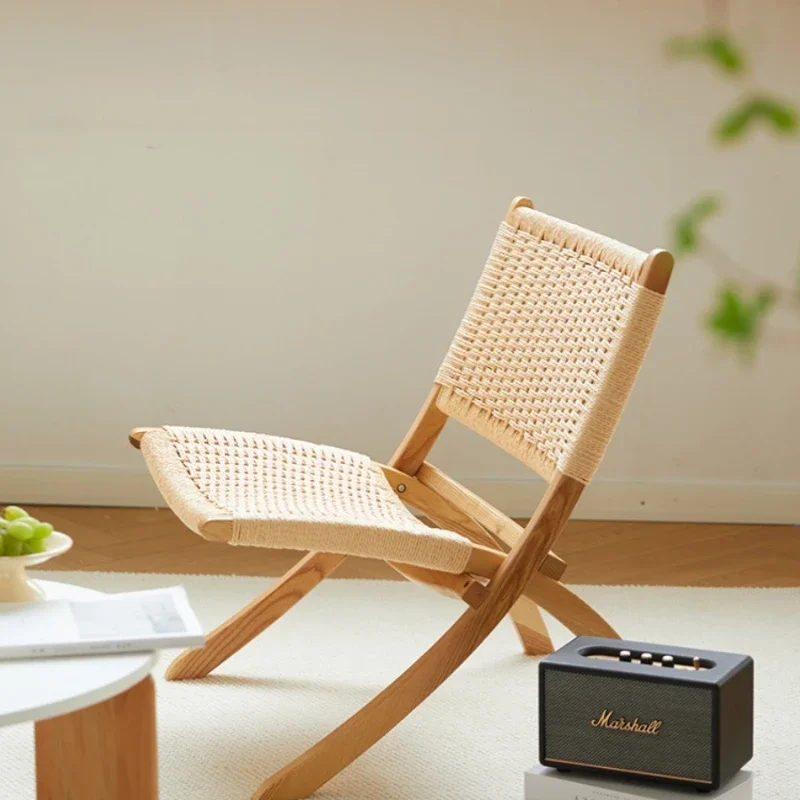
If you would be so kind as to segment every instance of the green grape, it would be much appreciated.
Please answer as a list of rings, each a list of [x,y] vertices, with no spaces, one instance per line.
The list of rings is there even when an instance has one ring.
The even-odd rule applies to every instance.
[[[1,534],[6,531],[7,528],[9,524],[9,521],[4,518],[6,517],[0,517],[0,534]]]
[[[8,536],[14,538],[20,541],[26,541],[34,536],[34,529],[24,520],[18,519],[9,524],[6,534]]]
[[[31,539],[23,543],[22,552],[27,555],[32,554],[41,553],[46,550],[46,546],[43,540],[37,539]]]
[[[4,550],[6,556],[18,556],[22,554],[23,544],[21,540],[17,539],[10,535],[7,534],[3,536],[4,542]]]
[[[5,508],[4,516],[6,520],[11,521],[27,516],[27,512],[19,506],[11,505]]]
[[[5,536],[3,536],[1,532],[0,535],[0,557],[3,557],[5,554]]]
[[[53,525],[49,523],[43,523],[39,522],[33,529],[33,540],[43,540],[50,536],[53,531]]]

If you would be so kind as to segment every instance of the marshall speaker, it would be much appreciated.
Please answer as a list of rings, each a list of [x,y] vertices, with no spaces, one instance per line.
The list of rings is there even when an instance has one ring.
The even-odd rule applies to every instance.
[[[580,769],[651,778],[708,790],[716,789],[751,759],[753,746],[753,661],[750,656],[592,637],[578,637],[540,663],[540,763],[563,770]]]

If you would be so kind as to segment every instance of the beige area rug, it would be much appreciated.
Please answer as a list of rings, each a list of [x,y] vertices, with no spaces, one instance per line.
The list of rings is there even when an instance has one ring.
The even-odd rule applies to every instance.
[[[164,653],[156,671],[162,800],[248,800],[262,779],[300,753],[384,687],[432,643],[461,612],[460,604],[408,583],[329,579],[275,625],[202,682],[166,683],[161,676],[173,653]],[[327,785],[315,797],[360,800],[522,800],[523,770],[537,762],[537,660],[522,656],[512,625],[506,620],[452,678],[388,736]],[[578,587],[578,592],[605,614],[623,634],[633,639],[750,653],[756,660],[756,757],[750,766],[756,773],[756,800],[798,800],[800,788],[800,590],[690,589],[627,587]],[[125,591],[184,583],[202,623],[210,629],[262,591],[270,581],[258,578],[62,572],[42,576],[106,591]],[[0,800],[26,800],[34,797],[32,725],[0,728]],[[564,644],[572,636],[554,625],[556,644]]]

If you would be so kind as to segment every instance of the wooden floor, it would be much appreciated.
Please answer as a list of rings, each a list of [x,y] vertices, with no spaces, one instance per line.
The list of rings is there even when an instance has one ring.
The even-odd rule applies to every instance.
[[[555,550],[569,564],[564,581],[575,584],[640,584],[694,586],[800,586],[800,527],[752,525],[571,521]],[[31,506],[27,509],[40,519],[49,521],[76,541],[72,551],[44,566],[53,570],[98,570],[103,571],[276,576],[286,571],[302,554],[291,551],[261,550],[206,542],[185,528],[168,509]],[[398,578],[397,574],[383,563],[351,557],[334,575],[341,578]]]

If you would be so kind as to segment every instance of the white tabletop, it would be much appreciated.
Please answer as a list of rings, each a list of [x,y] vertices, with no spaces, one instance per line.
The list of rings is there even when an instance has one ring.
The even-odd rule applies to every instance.
[[[151,671],[157,660],[155,652],[134,654],[44,658],[25,660],[0,661],[0,726],[46,719],[84,708],[122,693],[144,679]],[[85,598],[103,594],[93,590],[50,581],[38,581],[39,585],[46,591],[48,597],[64,599]]]

